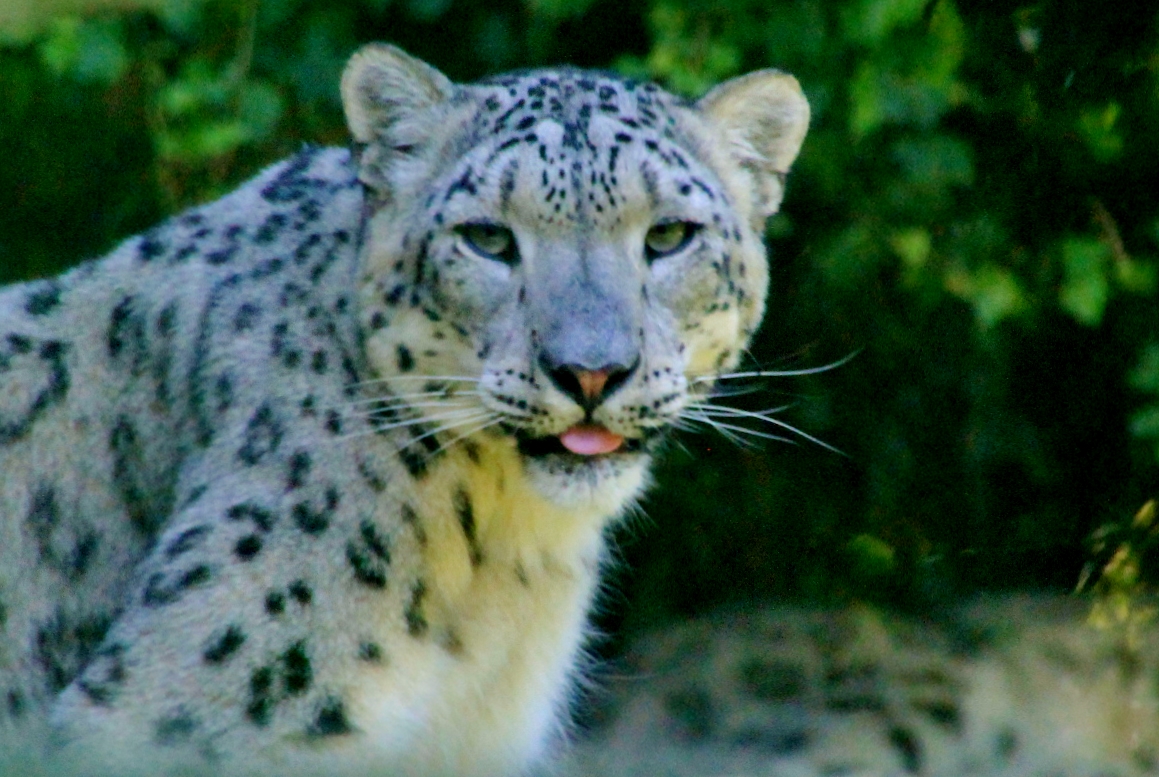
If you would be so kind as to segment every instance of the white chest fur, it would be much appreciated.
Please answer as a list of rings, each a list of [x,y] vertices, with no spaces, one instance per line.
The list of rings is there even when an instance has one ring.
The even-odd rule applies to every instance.
[[[373,676],[352,697],[352,709],[381,763],[392,763],[392,774],[509,775],[538,760],[562,732],[568,694],[580,660],[587,611],[593,597],[604,547],[603,532],[612,511],[605,505],[569,509],[550,503],[531,487],[511,442],[484,446],[472,464],[464,454],[450,457],[424,480],[416,501],[424,507],[423,639],[389,638],[392,665],[406,668]]]

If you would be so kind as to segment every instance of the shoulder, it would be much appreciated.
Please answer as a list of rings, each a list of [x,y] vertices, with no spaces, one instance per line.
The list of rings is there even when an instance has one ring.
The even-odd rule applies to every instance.
[[[361,191],[353,171],[350,155],[346,149],[307,146],[297,154],[270,166],[223,197],[189,210],[126,242],[117,253],[122,260],[144,263],[179,264],[198,259],[212,266],[228,265],[241,246],[254,244],[267,253],[283,244],[308,240],[309,236],[332,226],[346,226],[358,222]]]

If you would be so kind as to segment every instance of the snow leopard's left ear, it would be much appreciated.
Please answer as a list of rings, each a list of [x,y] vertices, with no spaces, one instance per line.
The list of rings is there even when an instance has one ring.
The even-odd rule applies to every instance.
[[[441,72],[394,46],[386,44],[370,44],[356,52],[347,65],[341,81],[341,95],[348,126],[359,151],[359,174],[363,182],[388,197],[395,165],[408,158],[419,156],[434,133],[432,127],[437,125],[441,107],[448,103],[455,90],[453,83]]]
[[[774,70],[768,69],[753,72],[720,84],[699,100],[696,105],[714,129],[720,132],[735,163],[749,175],[753,193],[754,217],[762,221],[778,210],[783,196],[786,175],[800,149],[808,128],[810,109],[797,80],[793,76]]]

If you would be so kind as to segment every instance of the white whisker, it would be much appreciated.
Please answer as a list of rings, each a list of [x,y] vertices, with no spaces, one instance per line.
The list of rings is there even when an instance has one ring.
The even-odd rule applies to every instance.
[[[793,377],[811,375],[833,370],[846,364],[860,354],[860,349],[834,362],[818,367],[795,370],[763,370],[705,375],[691,378],[689,382],[709,382],[719,380],[766,377]]]
[[[442,413],[390,422],[375,426],[376,431],[389,431],[394,429],[426,424],[437,424],[449,421],[455,421],[487,412],[474,408],[469,409],[455,410]]]
[[[688,416],[694,420],[700,421],[734,442],[746,446],[751,445],[751,441],[742,439],[742,435],[777,441],[792,443],[797,442],[789,438],[758,431],[747,427],[727,423],[708,417],[698,417]]]
[[[769,420],[768,415],[784,411],[792,407],[793,405],[784,405],[759,411],[753,411],[721,405],[715,405],[705,402],[693,402],[688,405],[708,415],[731,417],[748,417]]]
[[[384,412],[404,410],[411,408],[442,408],[469,407],[477,405],[470,399],[475,395],[474,391],[469,395],[465,392],[449,395],[439,392],[423,395],[413,395],[414,399],[406,399],[390,396],[349,401],[320,407],[322,411],[333,409],[347,409],[361,414],[372,413],[379,410]]]
[[[410,409],[423,409],[430,408],[457,409],[476,408],[480,406],[476,403],[468,401],[457,402],[444,400],[440,401],[411,401],[392,405],[383,403],[372,404],[368,403],[360,403],[356,406],[348,406],[361,408],[360,412],[372,414],[376,412],[387,413],[403,411]]]
[[[455,419],[453,423],[448,424],[444,423],[431,430],[408,441],[408,444],[419,441],[446,431],[450,431],[456,428],[479,422],[486,419],[490,414],[485,412],[460,419]]]
[[[483,422],[451,439],[440,446],[440,450],[446,450],[461,440],[474,435],[490,427],[501,423],[503,419],[496,417],[491,420]]]
[[[418,392],[404,393],[386,393],[375,396],[369,396],[361,400],[355,400],[359,402],[368,401],[390,401],[436,397],[458,396],[462,395],[475,396],[482,395],[480,391],[473,389],[457,389],[450,386],[442,389]]]
[[[440,382],[444,381],[451,382],[466,382],[477,383],[482,379],[478,376],[441,375],[419,374],[413,374],[411,375],[394,375],[382,378],[374,379],[364,382],[368,383],[398,381],[415,381],[419,380],[423,381]]]
[[[709,396],[714,398],[739,396],[751,394],[764,390],[764,386],[755,385],[739,386],[725,386],[724,385],[711,387]]]
[[[848,456],[843,451],[785,422],[778,419],[766,416],[760,416],[764,420],[803,438],[832,452],[842,456]]]
[[[739,447],[746,448],[751,448],[753,445],[752,441],[745,439],[735,432],[740,431],[748,432],[751,431],[746,428],[723,423],[709,417],[696,415],[686,415],[685,418],[690,421],[701,423],[707,426],[715,432]]]
[[[373,425],[373,419],[369,419],[370,428],[342,435],[331,441],[343,441],[374,434],[380,434],[402,428],[432,423],[437,425],[434,430],[408,440],[407,444],[437,433],[475,422],[488,414],[484,411],[470,410],[427,417],[410,419],[386,425],[377,426]]]
[[[436,391],[418,392],[405,394],[389,394],[385,396],[395,399],[408,399],[413,398],[418,399],[426,396],[441,397],[474,396],[482,396],[484,392],[474,389],[452,388],[448,388]]]
[[[761,411],[749,411],[736,408],[727,408],[718,406],[713,408],[694,407],[698,414],[697,420],[712,424],[714,428],[725,427],[750,434],[750,435],[775,440],[794,442],[789,438],[765,433],[715,420],[720,417],[733,418],[755,418],[779,427],[841,456],[848,456],[843,451],[779,419],[773,417],[769,414],[786,409],[788,405]]]
[[[477,376],[453,376],[416,374],[414,375],[395,375],[387,377],[367,379],[346,384],[349,388],[360,388],[398,381],[408,381],[421,380],[435,383],[442,382],[459,382],[478,383],[481,379]]]
[[[369,428],[361,431],[342,435],[339,439],[347,439],[368,434],[378,434],[402,428],[432,423],[440,424],[446,421],[459,422],[478,411],[455,411],[451,413],[432,416],[407,419],[387,424],[376,424],[372,416],[360,416],[361,420],[367,421]]]

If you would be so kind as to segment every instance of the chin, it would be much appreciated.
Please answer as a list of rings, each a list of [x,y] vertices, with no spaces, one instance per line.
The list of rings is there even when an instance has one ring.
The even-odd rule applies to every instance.
[[[626,450],[604,455],[586,456],[563,452],[550,452],[523,456],[525,472],[531,485],[547,500],[564,508],[594,510],[607,517],[618,517],[628,506],[636,501],[648,484],[652,455],[642,450]]]

